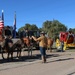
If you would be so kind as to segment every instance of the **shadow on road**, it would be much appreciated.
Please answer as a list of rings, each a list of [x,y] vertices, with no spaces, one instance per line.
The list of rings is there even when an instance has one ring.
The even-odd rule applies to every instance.
[[[32,62],[37,60],[41,60],[41,55],[39,54],[35,54],[37,55],[27,56],[21,56],[20,58],[14,57],[12,61],[10,57],[9,60],[5,59],[0,59],[0,64],[4,63],[13,62]],[[60,55],[58,54],[48,54],[46,57],[48,58],[57,57]]]
[[[56,62],[65,61],[75,59],[73,58],[67,58],[63,59],[59,59],[47,62],[48,63]]]

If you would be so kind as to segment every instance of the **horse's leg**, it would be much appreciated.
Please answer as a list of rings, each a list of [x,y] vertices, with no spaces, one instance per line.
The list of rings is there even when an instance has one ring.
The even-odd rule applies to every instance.
[[[18,47],[17,49],[17,56],[19,59],[19,52],[20,54]]]
[[[28,50],[28,56],[30,56],[30,50],[31,52],[30,46],[27,46]]]
[[[8,62],[9,61],[9,57],[10,53],[8,50],[7,57]]]
[[[21,47],[19,50],[18,56],[20,59],[21,55]]]
[[[32,57],[32,52],[33,48],[32,50],[33,47],[31,45],[31,55]]]
[[[11,55],[11,59],[13,60],[13,43],[10,43],[9,41],[8,46],[8,58],[9,60],[9,55]]]
[[[13,50],[11,53],[11,58],[13,61]]]
[[[23,46],[25,47],[21,49],[21,56],[25,56],[25,52],[24,54],[25,49],[23,49],[27,47]]]
[[[30,48],[28,47],[27,46],[28,50],[28,57],[30,54],[29,55],[30,52]]]
[[[19,51],[17,47],[17,56],[18,58]]]
[[[47,51],[48,53],[49,48],[48,44],[47,47]]]
[[[13,61],[13,57],[14,49],[12,45],[12,52],[11,57]]]
[[[20,47],[20,49],[20,56],[21,58],[21,53],[22,51]]]
[[[29,52],[31,52],[31,57],[32,55],[32,46],[29,47]]]
[[[20,58],[21,56],[21,48],[17,48],[17,57]]]
[[[4,50],[1,46],[1,54],[3,59],[5,59],[3,53],[4,55]]]
[[[52,52],[52,47],[50,45],[50,52]]]

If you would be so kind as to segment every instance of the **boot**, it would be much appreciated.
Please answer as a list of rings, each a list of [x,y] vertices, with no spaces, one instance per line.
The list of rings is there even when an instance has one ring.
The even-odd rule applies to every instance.
[[[46,57],[44,56],[42,56],[42,63],[46,63]]]

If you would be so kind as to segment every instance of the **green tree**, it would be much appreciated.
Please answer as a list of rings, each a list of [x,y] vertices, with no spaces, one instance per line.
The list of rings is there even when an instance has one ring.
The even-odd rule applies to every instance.
[[[63,31],[67,31],[67,27],[63,24],[58,21],[59,20],[48,21],[48,20],[44,22],[43,25],[42,29],[49,34],[47,35],[53,38],[54,38],[59,35],[60,32]]]
[[[34,24],[31,25],[31,30],[38,30],[38,27]]]
[[[19,28],[18,32],[19,31],[20,32],[24,30],[24,29],[33,30],[38,30],[38,28],[35,24],[31,24],[33,25],[27,23],[27,25],[26,23],[23,27]]]

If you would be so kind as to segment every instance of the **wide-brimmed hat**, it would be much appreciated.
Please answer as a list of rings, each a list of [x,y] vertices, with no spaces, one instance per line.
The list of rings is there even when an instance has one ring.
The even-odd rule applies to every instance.
[[[43,32],[42,30],[41,34],[45,34],[44,30]]]

